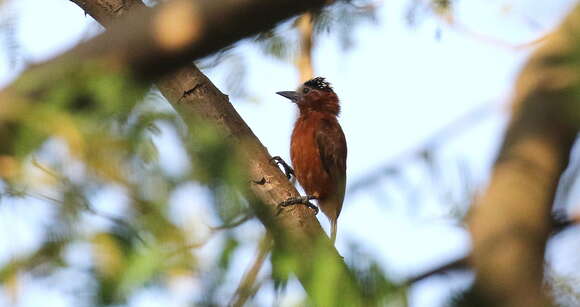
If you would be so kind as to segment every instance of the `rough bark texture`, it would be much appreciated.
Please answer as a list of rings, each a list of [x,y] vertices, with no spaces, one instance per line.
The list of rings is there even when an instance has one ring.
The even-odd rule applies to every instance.
[[[578,71],[573,62],[579,53],[577,39],[580,33],[580,10],[578,6],[556,32],[533,55],[519,76],[515,91],[513,116],[509,126],[487,190],[477,202],[471,214],[469,223],[473,241],[472,264],[477,274],[473,293],[478,300],[484,300],[491,306],[547,306],[551,304],[543,286],[544,250],[552,227],[550,215],[556,190],[561,174],[567,166],[569,154],[577,132],[580,111],[577,92],[580,87]]]
[[[338,302],[359,303],[363,300],[360,287],[354,280],[351,273],[334,247],[327,238],[311,210],[303,206],[296,206],[276,216],[277,204],[289,197],[298,196],[298,192],[280,171],[269,162],[270,156],[266,149],[256,137],[230,103],[227,96],[221,93],[207,77],[194,64],[189,64],[156,83],[163,94],[188,125],[191,131],[195,131],[196,119],[202,118],[214,124],[234,142],[242,144],[241,149],[248,164],[249,183],[252,193],[249,197],[257,200],[259,218],[273,235],[277,246],[299,257],[302,266],[295,273],[306,290],[312,295],[315,291],[337,293]],[[141,0],[71,0],[108,28],[116,18],[129,14],[129,9],[143,7]],[[317,255],[326,255],[325,260],[339,270],[340,283],[314,284],[316,276],[314,276]],[[142,10],[129,15],[143,15]],[[251,1],[236,1],[250,5]],[[228,6],[230,1],[224,1],[223,6]],[[293,13],[297,8],[291,8]],[[113,30],[120,30],[113,26]]]
[[[135,13],[136,10],[144,8],[145,6],[143,2],[139,0],[126,0],[122,1],[114,0],[69,0],[76,4],[84,10],[86,14],[90,15],[102,25],[108,27],[110,27],[115,20],[119,20],[126,17],[130,12]]]

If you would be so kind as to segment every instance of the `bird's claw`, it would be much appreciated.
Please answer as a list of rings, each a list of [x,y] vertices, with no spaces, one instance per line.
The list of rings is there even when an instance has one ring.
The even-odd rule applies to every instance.
[[[305,196],[291,197],[282,202],[277,206],[281,207],[279,208],[286,207],[298,204],[303,204],[310,208],[314,210],[316,216],[319,212],[319,208],[315,205],[310,202],[310,200],[312,200],[316,199],[316,197],[308,195]]]
[[[295,176],[294,170],[279,156],[275,156],[270,159],[270,162],[275,164],[276,166],[281,165],[287,178],[290,179],[293,177],[291,176]]]

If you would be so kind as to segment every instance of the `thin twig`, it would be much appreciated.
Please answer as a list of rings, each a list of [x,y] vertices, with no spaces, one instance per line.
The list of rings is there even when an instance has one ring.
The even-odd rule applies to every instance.
[[[253,218],[254,216],[252,212],[248,212],[248,213],[240,217],[237,221],[218,226],[208,226],[209,232],[205,239],[204,239],[199,242],[188,244],[184,246],[178,248],[172,252],[168,253],[167,257],[172,257],[186,251],[203,247],[211,238],[217,232],[237,227],[238,226]]]
[[[218,226],[210,226],[209,228],[213,233],[213,231],[217,231],[234,228],[238,226],[255,217],[254,213],[250,211],[244,215],[238,218],[238,220]]]
[[[239,286],[238,287],[231,300],[229,305],[235,307],[242,307],[257,291],[262,283],[256,283],[257,277],[271,249],[273,240],[267,232],[260,242],[258,253],[253,263],[243,276]]]
[[[406,283],[409,284],[413,284],[417,282],[432,276],[447,273],[451,271],[464,270],[468,270],[468,257],[462,257],[452,261],[430,270],[420,274],[408,279]]]
[[[300,78],[301,83],[306,81],[310,79],[314,76],[314,71],[312,62],[313,38],[313,14],[310,12],[306,12],[297,19],[296,23],[296,27],[299,33],[300,39],[300,47],[298,57],[296,61],[296,65],[299,72]]]
[[[478,32],[470,28],[464,24],[458,21],[452,14],[448,13],[436,14],[440,19],[452,29],[458,32],[466,35],[475,39],[483,42],[492,44],[499,47],[515,50],[519,50],[533,47],[545,41],[551,34],[551,31],[534,39],[526,42],[520,43],[513,43],[494,37]]]

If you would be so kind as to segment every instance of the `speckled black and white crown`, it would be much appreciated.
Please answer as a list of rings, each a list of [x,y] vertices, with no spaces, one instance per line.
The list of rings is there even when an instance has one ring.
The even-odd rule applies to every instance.
[[[305,82],[304,85],[311,87],[319,90],[330,91],[332,92],[333,90],[329,82],[325,81],[325,78],[321,77],[317,77]]]

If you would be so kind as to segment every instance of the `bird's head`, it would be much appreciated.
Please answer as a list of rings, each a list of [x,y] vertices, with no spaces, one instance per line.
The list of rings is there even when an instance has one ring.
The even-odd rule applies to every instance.
[[[327,112],[336,115],[338,115],[340,111],[339,100],[329,82],[325,81],[324,77],[317,77],[305,82],[295,91],[281,91],[276,93],[282,96],[297,104],[301,113],[311,112],[309,111]]]

